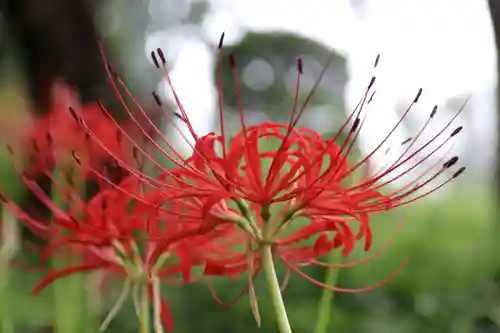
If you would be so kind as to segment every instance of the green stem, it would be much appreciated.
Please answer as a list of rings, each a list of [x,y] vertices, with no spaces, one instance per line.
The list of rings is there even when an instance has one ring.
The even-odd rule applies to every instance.
[[[122,290],[115,304],[110,311],[102,324],[99,329],[99,332],[104,332],[108,327],[112,320],[115,319],[118,313],[121,309],[125,303],[129,294],[131,285],[130,281],[127,279],[124,283],[122,289]]]
[[[86,331],[87,326],[94,323],[88,317],[89,311],[86,300],[86,278],[83,276],[70,276],[53,284],[53,299],[55,311],[55,315],[54,332],[59,333],[65,333],[69,332],[76,333],[81,333]],[[78,263],[78,258],[70,254],[70,258],[61,261],[54,257],[51,261],[51,267],[56,270],[66,266],[72,263]],[[51,197],[53,202],[63,209],[67,203],[61,198],[56,188],[54,186]],[[53,174],[54,179],[62,179],[62,171],[55,170]]]
[[[94,333],[100,330],[100,326],[99,322],[101,313],[103,309],[103,296],[100,288],[102,281],[105,277],[106,272],[102,271],[97,271],[89,274],[86,281],[87,285],[88,294],[87,299],[88,319],[87,318],[88,323],[86,333]]]
[[[14,217],[6,210],[2,210],[2,238],[0,252],[0,311],[1,315],[0,326],[2,333],[14,333],[15,331],[14,317],[11,308],[11,298],[9,284],[10,269],[9,264],[9,260],[14,254],[18,247],[18,241],[19,237],[17,223]]]
[[[9,301],[9,277],[10,273],[2,257],[2,262],[1,266],[2,268],[2,272],[0,278],[0,293],[1,301],[0,299],[1,322],[0,326],[1,332],[6,333],[14,333],[14,320],[13,315],[10,310]]]
[[[334,290],[324,289],[320,302],[317,315],[316,325],[314,333],[326,333],[330,319],[332,311],[331,307],[332,307],[334,295]],[[325,275],[325,284],[330,286],[334,286],[337,282],[340,271],[338,268],[327,268]],[[327,262],[331,264],[338,262],[341,258],[341,252],[334,250],[327,255]]]
[[[140,293],[139,315],[140,329],[140,333],[150,333],[150,318],[151,316],[150,311],[150,307],[148,293],[148,287],[147,283],[145,283],[139,288],[141,288]]]
[[[280,333],[292,333],[285,306],[282,296],[279,283],[276,272],[274,264],[271,246],[267,244],[262,246],[261,250],[262,262],[264,273],[272,303],[275,312],[278,328]]]
[[[154,332],[157,333],[164,333],[161,317],[161,298],[160,279],[157,277],[153,277],[152,284],[153,282],[153,301],[154,323]]]

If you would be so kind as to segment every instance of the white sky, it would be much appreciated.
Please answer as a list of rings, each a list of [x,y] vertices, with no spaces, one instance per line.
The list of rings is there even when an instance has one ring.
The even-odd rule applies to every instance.
[[[290,0],[286,1],[252,0],[212,0],[212,9],[203,24],[203,30],[212,46],[199,39],[184,40],[182,45],[176,47],[176,60],[172,75],[176,89],[190,114],[196,128],[201,132],[210,131],[214,123],[210,115],[216,112],[216,98],[213,84],[210,80],[214,61],[214,48],[222,31],[226,33],[226,44],[238,42],[247,29],[257,31],[289,31],[317,40],[347,56],[350,78],[346,99],[349,107],[355,105],[372,73],[371,68],[375,55],[380,52],[382,56],[377,73],[377,117],[370,120],[364,139],[367,149],[385,133],[391,119],[392,124],[397,118],[392,111],[397,103],[414,97],[416,91],[420,86],[425,88],[420,104],[426,117],[433,104],[442,103],[448,98],[464,93],[491,90],[496,81],[494,43],[486,0],[366,0],[365,16],[359,17],[352,11],[348,0]],[[490,133],[486,141],[490,141],[494,128],[494,113],[491,101],[480,100],[480,114],[473,115],[483,134]],[[161,44],[162,38],[151,36],[146,46],[148,55],[152,47]],[[167,2],[172,0],[150,0],[154,2]],[[400,133],[400,139],[407,135]]]
[[[449,95],[475,87],[482,88],[493,81],[495,73],[491,70],[494,63],[493,40],[491,33],[489,17],[485,0],[366,0],[367,6],[366,17],[360,20],[352,11],[347,0],[310,0],[306,1],[298,0],[278,1],[258,0],[212,0],[215,11],[206,28],[214,43],[218,40],[221,30],[226,31],[227,40],[240,33],[238,26],[260,31],[289,30],[310,37],[347,54],[351,61],[366,63],[367,67],[359,69],[366,73],[369,69],[376,53],[383,53],[383,60],[380,71],[386,81],[390,81],[396,90],[407,90],[417,82],[438,95]]]

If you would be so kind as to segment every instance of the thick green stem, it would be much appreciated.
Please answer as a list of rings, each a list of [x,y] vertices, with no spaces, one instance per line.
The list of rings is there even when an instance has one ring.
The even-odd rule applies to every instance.
[[[284,302],[282,296],[279,283],[274,265],[274,264],[271,246],[266,244],[262,246],[261,250],[262,262],[264,273],[272,303],[275,312],[278,328],[280,333],[292,333],[291,327],[288,318]]]
[[[151,316],[150,312],[150,308],[148,292],[148,286],[145,282],[140,288],[139,311],[140,333],[150,333],[150,324],[151,326],[150,320]]]
[[[331,307],[333,303],[334,291],[328,289],[324,289],[320,302],[317,315],[316,325],[314,333],[326,333],[330,319],[332,311]],[[325,284],[330,286],[334,286],[336,284],[340,271],[338,268],[327,268],[325,275]],[[331,264],[338,262],[341,258],[341,251],[333,251],[328,254],[327,258],[327,262]]]
[[[154,328],[154,332],[157,333],[164,333],[163,327],[161,319],[161,296],[160,281],[158,277],[153,277],[152,281],[153,287],[153,296]]]

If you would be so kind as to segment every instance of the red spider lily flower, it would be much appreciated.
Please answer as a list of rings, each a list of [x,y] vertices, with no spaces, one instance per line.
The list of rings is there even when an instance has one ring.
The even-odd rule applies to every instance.
[[[53,102],[48,114],[40,119],[36,119],[28,129],[23,132],[22,145],[27,151],[30,156],[30,163],[28,171],[32,173],[40,173],[57,165],[62,166],[72,161],[71,152],[76,152],[80,160],[82,174],[93,175],[88,169],[92,168],[99,169],[105,172],[109,169],[110,154],[128,163],[133,163],[132,151],[129,144],[122,139],[121,132],[117,130],[115,121],[106,114],[99,103],[80,105],[76,92],[62,83],[54,83],[52,88]],[[129,125],[122,125],[133,135],[132,130]],[[82,126],[86,127],[87,131],[82,130]]]
[[[52,258],[66,262],[60,268],[47,271],[45,276],[34,289],[35,294],[60,279],[74,274],[99,270],[103,270],[111,274],[124,277],[125,281],[122,295],[103,325],[106,326],[122,305],[130,289],[146,286],[150,301],[155,304],[155,310],[163,325],[169,330],[173,330],[173,323],[167,303],[159,294],[159,283],[163,282],[175,284],[196,282],[200,279],[192,273],[193,267],[205,267],[207,254],[224,253],[226,248],[217,243],[219,238],[227,237],[231,230],[227,229],[220,229],[204,234],[199,234],[191,231],[200,228],[179,219],[171,219],[171,214],[145,200],[151,196],[145,195],[142,184],[136,177],[127,177],[117,185],[102,190],[86,203],[70,178],[66,178],[65,182],[51,178],[53,185],[61,194],[63,200],[57,204],[47,196],[39,186],[24,173],[23,178],[26,185],[53,213],[53,221],[50,225],[34,219],[3,195],[1,197],[5,207],[13,212],[15,216],[41,238],[47,240],[47,244],[41,253],[41,260]],[[161,244],[163,250],[160,254],[156,250],[157,244]],[[65,205],[64,209],[58,205]]]
[[[260,248],[271,245],[275,255],[281,259],[289,269],[310,280],[297,268],[310,264],[320,264],[319,258],[338,247],[345,256],[349,256],[357,241],[364,241],[364,250],[369,251],[372,245],[371,217],[375,214],[409,204],[436,191],[463,173],[466,167],[456,168],[458,157],[446,157],[441,150],[462,131],[462,127],[451,127],[463,108],[446,124],[427,141],[420,140],[437,113],[437,106],[432,110],[427,121],[417,134],[402,143],[403,151],[395,161],[374,173],[367,173],[360,182],[349,182],[361,170],[366,170],[375,157],[392,138],[394,133],[417,103],[422,93],[421,88],[411,104],[391,130],[375,149],[353,163],[354,149],[369,114],[366,107],[372,100],[376,78],[372,77],[359,103],[333,138],[325,139],[312,129],[299,128],[298,124],[327,68],[328,64],[304,102],[300,105],[298,93],[303,72],[302,61],[298,60],[296,91],[288,124],[281,124],[269,122],[247,127],[244,120],[243,107],[238,103],[241,128],[230,141],[224,125],[222,103],[222,36],[219,46],[219,69],[218,76],[220,131],[201,136],[195,132],[169,77],[166,60],[162,51],[152,52],[153,63],[162,70],[179,109],[174,115],[187,125],[188,133],[180,133],[185,138],[192,137],[195,142],[192,155],[187,159],[182,157],[166,139],[160,137],[167,149],[152,141],[153,145],[175,165],[174,170],[165,169],[144,151],[136,150],[160,169],[161,177],[154,179],[129,166],[124,166],[132,175],[148,182],[159,202],[173,201],[171,215],[196,221],[201,235],[230,223],[244,230],[244,237],[239,230],[234,234],[240,245],[246,244],[244,252],[232,251],[208,261],[204,275],[225,275],[234,276],[250,269],[252,277],[260,268]],[[134,119],[121,91],[131,100],[135,108],[142,109],[116,72],[107,67],[111,85],[128,114]],[[398,182],[441,153],[441,158],[438,163],[402,185]],[[233,75],[235,94],[239,95],[235,59],[230,55],[229,62]],[[160,109],[163,105],[157,94],[152,94]],[[155,256],[164,251],[163,245],[157,245]],[[295,219],[305,219],[306,223],[296,226]],[[342,288],[321,285],[335,290],[350,291]],[[372,286],[351,291],[370,290]],[[346,134],[346,138],[341,141],[341,134]],[[170,122],[174,118],[167,113]],[[155,133],[162,134],[157,127]]]

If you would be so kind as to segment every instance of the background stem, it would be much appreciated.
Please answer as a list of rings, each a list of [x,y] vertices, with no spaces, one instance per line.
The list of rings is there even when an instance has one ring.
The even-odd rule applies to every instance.
[[[319,305],[318,310],[316,324],[314,333],[326,333],[330,319],[332,311],[332,307],[334,295],[334,291],[328,289],[324,289],[322,295]],[[326,268],[325,279],[325,284],[330,286],[334,286],[338,279],[340,273],[340,269],[336,268]],[[327,262],[331,264],[335,263],[340,261],[342,256],[340,250],[335,250],[328,253],[327,258]]]
[[[18,249],[19,245],[19,233],[17,221],[8,210],[2,208],[2,238],[0,246],[0,314],[1,312],[0,327],[2,333],[15,333],[15,322],[14,315],[12,312],[12,298],[10,294],[9,281],[10,273],[9,260],[15,253]]]
[[[89,313],[86,290],[87,290],[87,281],[85,276],[79,275],[73,275],[60,280],[52,285],[53,291],[53,298],[55,314],[54,333],[87,333],[87,327],[98,328],[89,316]],[[56,270],[74,263],[78,264],[79,258],[70,254],[68,258],[63,261],[53,257],[50,262],[52,269]],[[53,187],[51,197],[53,202],[58,206],[62,208],[67,204],[60,196],[56,187]],[[62,179],[62,171],[55,170],[53,175],[54,179]],[[81,194],[84,190],[80,188]]]

